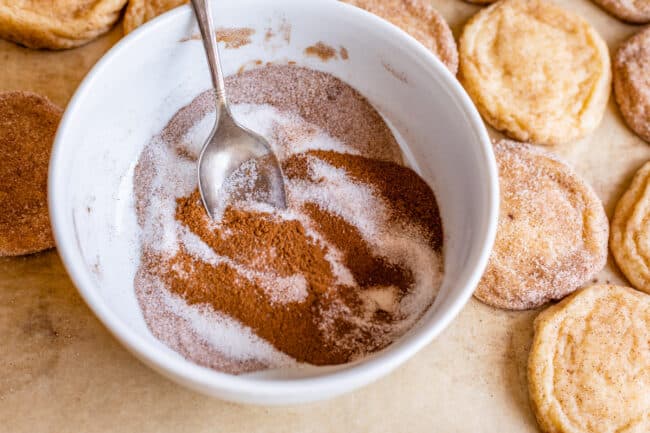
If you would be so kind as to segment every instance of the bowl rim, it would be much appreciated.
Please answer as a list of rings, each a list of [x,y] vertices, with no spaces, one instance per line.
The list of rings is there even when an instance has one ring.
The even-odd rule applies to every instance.
[[[406,338],[401,340],[398,350],[388,350],[372,358],[342,370],[304,378],[272,379],[243,375],[232,375],[207,368],[168,353],[144,337],[130,330],[129,326],[107,306],[94,288],[91,272],[84,266],[81,254],[67,232],[70,216],[65,206],[59,206],[59,196],[64,194],[65,173],[58,167],[63,166],[65,156],[74,145],[64,140],[82,102],[92,94],[92,88],[98,76],[126,46],[134,43],[146,34],[159,31],[169,22],[191,13],[191,6],[185,5],[174,9],[146,23],[121,39],[95,64],[80,84],[67,106],[57,131],[52,150],[48,179],[48,204],[53,234],[59,255],[66,270],[82,298],[110,333],[142,361],[159,372],[199,391],[235,395],[247,394],[255,399],[284,398],[279,405],[301,395],[313,396],[306,398],[297,398],[297,401],[311,401],[338,394],[363,386],[389,373],[423,348],[450,324],[471,297],[487,264],[496,234],[499,204],[498,172],[489,136],[481,118],[473,103],[456,78],[436,56],[412,37],[399,28],[368,12],[345,3],[333,0],[310,0],[309,6],[340,8],[342,13],[355,15],[395,37],[409,50],[413,51],[449,89],[461,108],[478,138],[480,153],[489,179],[486,215],[487,224],[484,232],[480,234],[480,253],[471,273],[464,282],[455,283],[456,298],[437,321],[423,326]],[[274,8],[305,8],[304,0],[274,0]],[[241,0],[235,7],[251,6],[265,0]],[[239,402],[252,399],[234,398]]]

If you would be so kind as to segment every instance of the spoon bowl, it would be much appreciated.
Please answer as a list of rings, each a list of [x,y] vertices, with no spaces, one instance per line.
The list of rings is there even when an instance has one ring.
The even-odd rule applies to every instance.
[[[228,203],[235,201],[250,201],[266,203],[276,208],[282,209],[286,207],[284,183],[279,163],[265,138],[249,129],[238,124],[226,106],[219,106],[215,127],[203,147],[198,160],[198,186],[204,206],[212,219],[219,219]]]

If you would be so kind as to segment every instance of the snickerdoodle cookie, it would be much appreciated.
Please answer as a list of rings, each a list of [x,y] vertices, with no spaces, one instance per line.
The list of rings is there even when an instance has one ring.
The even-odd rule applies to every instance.
[[[0,240],[0,256],[12,256],[32,253],[50,248],[54,245],[49,221],[47,205],[47,175],[51,146],[63,111],[41,96],[26,92],[15,91],[0,94],[0,157],[3,161],[0,165]]]
[[[541,429],[547,433],[576,433],[649,432],[650,426],[650,296],[626,287],[610,285],[596,285],[583,290],[542,312],[535,321],[535,334],[528,364],[528,384],[532,406]]]
[[[66,49],[81,45],[108,31],[118,19],[121,11],[127,0],[12,0],[0,0],[0,38],[7,39],[31,48]]]
[[[496,241],[487,267],[475,293],[476,297],[487,304],[504,309],[528,309],[538,307],[551,300],[559,299],[574,291],[601,270],[606,263],[607,251],[608,223],[602,203],[590,186],[569,167],[550,153],[526,144],[503,140],[494,145],[500,176],[501,202]]]
[[[650,22],[650,0],[592,0],[605,10],[619,19],[633,23],[645,23]]]
[[[447,67],[454,75],[458,72],[458,51],[452,32],[443,17],[433,7],[430,1],[424,0],[342,0],[348,3],[366,10],[392,23],[408,33],[433,52]]]
[[[614,90],[616,99],[624,119],[630,128],[646,141],[650,142],[650,27],[636,34],[622,44],[615,55],[614,64]]]
[[[637,172],[630,186],[618,202],[611,226],[611,249],[614,257],[621,270],[632,284],[637,288],[650,294],[650,161]]]
[[[129,0],[129,2],[124,16],[123,25],[124,33],[126,34],[132,31],[139,26],[152,19],[174,8],[189,2],[189,0]]]
[[[478,12],[465,26],[460,41],[460,79],[486,121],[514,139],[550,145],[572,141],[591,133],[601,121],[609,95],[611,81],[610,62],[607,45],[587,21],[544,0],[502,0]]]

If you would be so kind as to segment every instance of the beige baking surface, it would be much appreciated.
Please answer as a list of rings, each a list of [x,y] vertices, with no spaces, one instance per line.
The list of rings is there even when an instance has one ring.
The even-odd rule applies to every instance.
[[[439,338],[393,374],[361,390],[327,402],[287,408],[255,408],[220,402],[181,388],[145,367],[126,351],[103,328],[77,294],[54,251],[25,258],[0,259],[0,433],[9,432],[321,432],[457,432],[522,433],[538,431],[527,400],[525,365],[535,311],[511,313],[495,310],[473,300]],[[64,106],[87,70],[122,34],[118,28],[105,37],[79,49],[63,52],[35,52],[0,40],[0,90],[23,89],[38,91]],[[636,169],[650,158],[650,147],[626,129],[612,100],[602,126],[590,138],[559,149],[592,184],[605,203],[608,215]],[[560,3],[590,19],[612,48],[639,27],[625,25],[613,19],[586,0],[564,0]],[[478,8],[458,0],[434,0],[435,5],[449,21],[457,37],[462,25]],[[599,277],[599,281],[623,282],[611,263]]]

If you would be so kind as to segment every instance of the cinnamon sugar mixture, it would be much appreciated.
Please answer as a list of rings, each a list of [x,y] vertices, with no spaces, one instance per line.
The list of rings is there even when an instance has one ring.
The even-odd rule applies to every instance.
[[[215,118],[211,92],[205,92],[177,113],[162,132],[144,148],[135,172],[135,193],[142,248],[141,263],[135,280],[136,292],[148,327],[159,340],[189,359],[206,366],[233,374],[302,364],[325,365],[347,363],[386,346],[409,330],[433,302],[442,280],[442,228],[433,191],[413,171],[401,165],[400,149],[384,121],[361,94],[331,75],[292,65],[260,67],[226,79],[235,117],[244,124],[268,137],[282,165],[286,181],[288,209],[280,211],[252,200],[229,203],[218,220],[211,221],[202,207],[196,185],[196,156]]]
[[[243,46],[251,43],[251,38],[255,31],[254,29],[250,28],[220,28],[216,30],[216,37],[218,42],[224,42],[226,48],[239,48]]]
[[[323,61],[327,61],[333,58],[337,58],[337,50],[329,45],[328,45],[320,41],[315,44],[306,48],[305,48],[304,52],[306,55],[319,57]]]
[[[223,42],[226,49],[237,49],[242,47],[251,43],[251,39],[255,32],[253,28],[241,27],[230,28],[220,27],[215,32],[215,36],[218,42]],[[192,40],[200,40],[203,38],[199,32],[188,37],[182,38],[179,42],[186,42]]]

